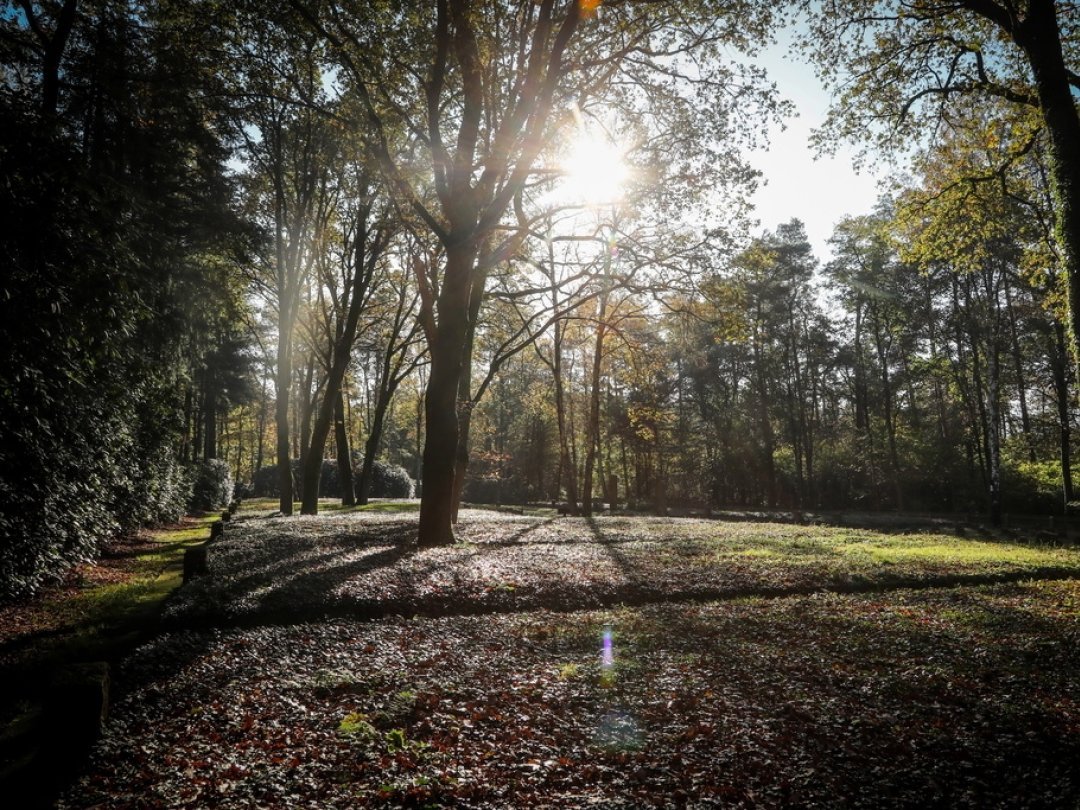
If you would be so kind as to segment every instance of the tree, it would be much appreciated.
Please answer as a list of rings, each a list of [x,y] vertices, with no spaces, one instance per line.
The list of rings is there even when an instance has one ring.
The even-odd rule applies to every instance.
[[[371,488],[374,468],[382,441],[388,411],[400,386],[425,358],[424,352],[418,349],[420,325],[416,317],[419,295],[410,275],[408,264],[417,258],[413,251],[419,250],[415,241],[407,239],[394,266],[389,268],[381,286],[376,317],[371,329],[371,345],[376,361],[375,395],[367,430],[362,467],[356,490],[358,503],[367,504]]]
[[[0,95],[0,170],[4,175],[0,245],[7,262],[0,297],[0,422],[3,426],[0,456],[0,598],[30,593],[74,564],[92,558],[113,533],[181,514],[187,499],[179,450],[184,429],[183,398],[191,372],[218,349],[208,324],[220,302],[231,298],[244,230],[231,207],[233,189],[225,173],[227,119],[200,55],[220,43],[220,31],[212,25],[196,26],[171,1],[77,3],[11,3],[0,21],[4,74]]]
[[[251,173],[249,198],[262,227],[269,236],[268,254],[262,257],[260,288],[276,309],[277,333],[275,385],[276,398],[275,417],[281,514],[293,514],[293,489],[289,421],[294,359],[294,335],[304,287],[317,257],[316,243],[333,210],[331,204],[335,186],[328,174],[339,148],[330,119],[322,112],[326,101],[318,52],[320,41],[309,33],[303,37],[281,26],[265,25],[260,21],[243,30],[250,38],[245,49],[246,104],[238,110]]]
[[[978,102],[1004,109],[1017,124],[1018,138],[999,141],[999,165],[1006,168],[1040,141],[1045,142],[1053,204],[1056,242],[1068,284],[1069,320],[1074,362],[1080,362],[1080,119],[1074,94],[1080,87],[1080,68],[1074,3],[1051,0],[915,0],[832,0],[819,4],[801,4],[815,16],[807,45],[823,74],[842,90],[831,114],[827,135],[865,142],[868,127],[879,135],[876,143],[885,148],[920,142],[927,132],[947,132],[958,107]]]
[[[319,489],[324,447],[336,410],[341,407],[341,387],[351,356],[361,315],[369,305],[379,280],[377,272],[393,234],[390,206],[369,166],[338,167],[339,172],[355,172],[354,182],[346,184],[342,191],[344,211],[340,213],[341,244],[335,267],[339,274],[325,280],[321,287],[330,299],[327,329],[330,339],[321,401],[311,434],[310,445],[302,470],[302,514],[317,514]],[[361,502],[367,502],[362,494]]]
[[[513,202],[521,197],[541,153],[553,139],[575,99],[586,101],[618,79],[629,54],[637,57],[637,69],[670,76],[663,60],[688,50],[745,40],[770,15],[751,4],[704,4],[689,10],[676,3],[643,7],[630,3],[608,3],[598,15],[597,4],[586,0],[525,2],[508,5],[477,0],[440,0],[432,10],[421,4],[393,14],[381,6],[315,9],[296,2],[311,24],[327,38],[364,104],[373,147],[392,186],[424,222],[443,248],[443,263],[418,276],[423,303],[421,318],[430,349],[431,364],[426,403],[427,426],[419,536],[423,546],[452,543],[455,465],[459,442],[458,405],[475,302],[482,299],[489,269],[514,252],[528,232],[503,222]],[[412,173],[421,160],[435,200],[429,202]],[[700,87],[708,86],[712,74],[702,70]]]

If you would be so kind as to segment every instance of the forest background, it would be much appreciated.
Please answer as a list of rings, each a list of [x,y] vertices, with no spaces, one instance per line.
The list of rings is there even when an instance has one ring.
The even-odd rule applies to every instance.
[[[558,502],[587,515],[602,503],[632,509],[905,510],[909,511],[1066,514],[1073,499],[1074,373],[1069,279],[1077,265],[1062,124],[1048,87],[1060,78],[1075,120],[1075,3],[805,3],[465,2],[219,3],[203,0],[9,2],[0,26],[3,182],[0,395],[0,593],[24,596],[89,557],[114,534],[247,493],[279,496],[282,513],[318,511],[320,495],[361,503],[375,495],[422,496],[421,543],[451,542],[457,504]],[[798,49],[837,93],[832,115],[816,136],[823,150],[854,141],[869,160],[893,159],[892,192],[837,224],[822,264],[798,219],[760,232],[748,202],[761,175],[747,162],[765,131],[790,112],[754,56],[794,22]],[[1061,71],[1038,61],[1055,42]]]

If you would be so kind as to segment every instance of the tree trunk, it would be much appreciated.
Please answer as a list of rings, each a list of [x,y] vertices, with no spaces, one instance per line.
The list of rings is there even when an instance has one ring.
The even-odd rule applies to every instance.
[[[597,327],[591,372],[591,384],[584,473],[582,489],[582,513],[586,516],[591,516],[593,512],[593,484],[595,463],[600,441],[600,382],[602,366],[604,340],[606,335],[606,314],[608,299],[607,281],[604,279],[605,288],[599,299],[597,314]]]
[[[265,440],[265,434],[267,414],[267,399],[265,386],[260,384],[259,401],[259,411],[257,432],[257,441],[255,458],[253,464],[253,477],[255,472],[262,468],[264,462]]]
[[[1017,393],[1021,416],[1021,426],[1028,452],[1028,460],[1033,463],[1037,461],[1037,455],[1027,399],[1027,383],[1022,351],[1020,344],[1016,310],[1012,297],[1011,288],[1007,277],[1004,283],[1007,311],[1009,321],[1011,354],[1014,372],[1016,376]]]
[[[300,383],[297,399],[297,405],[299,412],[299,421],[296,439],[298,443],[298,457],[301,463],[301,471],[305,468],[308,455],[312,448],[312,418],[317,398],[318,385],[312,390],[315,378],[315,357],[313,351],[308,356],[306,369]],[[314,451],[321,457],[323,445],[319,445]]]
[[[1070,346],[1074,363],[1080,362],[1080,224],[1080,122],[1063,53],[1059,24],[1054,0],[1032,0],[1028,5],[1028,13],[1020,28],[1018,39],[1030,62],[1049,142],[1049,166],[1055,216],[1055,233],[1062,264],[1067,274],[1070,330]]]
[[[875,312],[874,323],[874,339],[880,368],[882,387],[883,411],[889,455],[889,461],[895,500],[895,509],[902,511],[904,507],[904,502],[896,435],[897,434],[892,376],[889,371],[889,361],[890,347],[886,342],[884,334],[887,325],[882,323],[879,314]]]
[[[1050,362],[1053,379],[1059,425],[1058,430],[1060,469],[1063,483],[1062,492],[1065,509],[1074,498],[1073,482],[1071,472],[1071,430],[1069,400],[1069,392],[1067,378],[1068,350],[1065,327],[1055,319],[1053,326],[1054,341],[1050,351]]]
[[[334,410],[341,395],[340,384],[344,371],[344,363],[339,373],[335,367],[331,369],[319,410],[312,427],[310,440],[301,467],[301,514],[314,515],[318,513],[318,499],[325,446],[333,419]],[[304,422],[310,421],[310,408]],[[335,376],[338,382],[334,386]]]
[[[208,460],[217,459],[217,397],[210,382],[204,391],[202,414],[204,427],[203,434],[203,459]]]
[[[60,69],[62,59],[75,19],[78,0],[66,0],[57,16],[57,21],[52,36],[47,39],[41,39],[43,57],[42,62],[42,110],[47,117],[55,116],[59,105]]]
[[[275,418],[277,433],[277,453],[279,496],[279,509],[282,515],[293,515],[293,486],[290,453],[290,395],[292,371],[290,339],[291,329],[286,333],[284,329],[279,336],[277,359]]]
[[[472,359],[476,328],[483,297],[484,280],[487,274],[482,274],[478,282],[472,286],[469,303],[469,319],[465,345],[462,355],[462,368],[459,382],[458,399],[458,438],[455,459],[455,469],[452,522],[456,524],[460,507],[470,456],[470,437],[472,412],[476,404],[473,400],[472,391]]]
[[[568,424],[565,388],[562,373],[562,345],[565,326],[561,321],[554,324],[553,372],[556,412],[560,451],[559,472],[565,487],[566,500],[570,513],[574,515],[578,514],[578,497],[576,467],[571,455],[569,431],[572,427]]]
[[[453,544],[454,478],[458,440],[457,401],[464,351],[467,342],[470,289],[477,251],[467,239],[450,244],[447,250],[445,271],[438,301],[438,322],[430,349],[430,375],[425,400],[426,438],[423,455],[423,475],[418,540],[419,546],[430,547]]]
[[[369,500],[373,474],[374,463],[377,457],[385,422],[385,418],[391,399],[391,395],[384,395],[381,387],[372,418],[367,439],[365,443],[365,449],[361,472],[357,488],[357,496],[359,504],[367,504]]]
[[[363,272],[363,264],[358,260],[354,266],[351,288],[342,295],[348,298],[348,305],[344,321],[338,321],[339,328],[331,350],[331,362],[324,385],[323,395],[311,434],[310,446],[303,463],[303,473],[302,514],[317,514],[319,489],[325,444],[336,412],[343,415],[342,386],[356,336],[360,315],[368,298],[365,294],[372,272]],[[309,390],[313,364],[309,365],[307,378]],[[305,413],[305,425],[313,408],[309,407]]]
[[[335,406],[334,424],[338,469],[338,475],[342,500],[342,506],[350,507],[356,504],[353,482],[353,473],[348,432],[345,423],[344,386],[340,386]]]

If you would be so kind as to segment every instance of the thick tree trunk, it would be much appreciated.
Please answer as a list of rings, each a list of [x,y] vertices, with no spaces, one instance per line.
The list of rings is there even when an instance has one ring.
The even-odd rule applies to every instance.
[[[1060,31],[1054,0],[1031,0],[1026,18],[1021,26],[1019,41],[1031,64],[1040,105],[1048,136],[1051,189],[1054,200],[1055,232],[1062,264],[1067,274],[1070,329],[1070,346],[1074,363],[1080,363],[1080,212],[1080,122],[1063,53]]]
[[[457,523],[470,457],[470,437],[472,412],[475,405],[472,394],[472,359],[476,327],[483,298],[484,281],[482,277],[479,282],[472,287],[469,303],[469,321],[465,345],[462,355],[462,368],[459,382],[458,399],[458,439],[455,460],[455,468],[452,522]]]
[[[477,249],[466,239],[453,244],[447,249],[446,266],[438,301],[438,322],[430,350],[430,375],[425,400],[426,439],[423,456],[423,475],[418,540],[419,546],[430,547],[453,544],[454,477],[458,440],[457,398],[462,370],[463,353],[467,342],[470,289]]]
[[[340,398],[340,384],[344,371],[343,366],[338,374],[336,368],[332,368],[317,415],[311,430],[310,442],[303,457],[301,476],[301,514],[314,515],[318,513],[318,499],[326,441],[329,435],[336,403]]]
[[[344,386],[340,386],[335,406],[334,417],[335,437],[339,482],[342,495],[342,506],[348,507],[356,505],[353,481],[353,473],[348,432],[345,422]]]

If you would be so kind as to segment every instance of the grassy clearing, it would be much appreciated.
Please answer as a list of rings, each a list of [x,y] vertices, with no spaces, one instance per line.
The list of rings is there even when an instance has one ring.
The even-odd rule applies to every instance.
[[[310,624],[164,637],[130,659],[124,676],[132,686],[86,778],[71,791],[63,807],[215,807],[298,806],[641,807],[652,806],[1077,807],[1080,795],[1080,582],[1058,581],[854,595],[837,594],[617,609],[608,611]]]
[[[290,620],[326,615],[367,616],[501,612],[535,609],[594,609],[615,605],[829,591],[853,591],[1080,575],[1080,550],[971,539],[929,533],[898,534],[830,527],[643,517],[539,518],[465,509],[456,531],[461,542],[449,548],[415,549],[415,517],[396,501],[382,508],[309,517],[240,519],[213,549],[210,563],[213,576],[191,583],[169,607],[169,620],[180,625]]]

